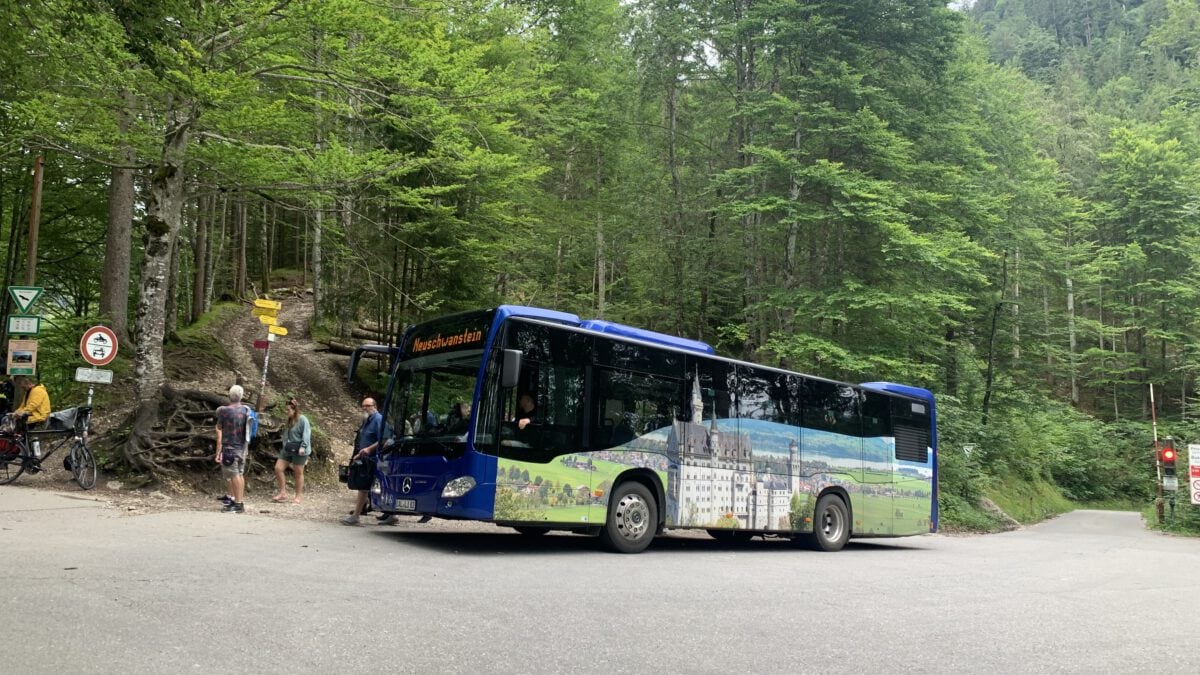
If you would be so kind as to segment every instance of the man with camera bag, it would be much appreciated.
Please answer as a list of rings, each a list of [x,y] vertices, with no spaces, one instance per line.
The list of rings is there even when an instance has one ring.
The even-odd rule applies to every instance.
[[[357,491],[355,510],[350,514],[341,520],[344,525],[358,525],[361,515],[365,514],[368,503],[368,492],[374,479],[376,460],[376,452],[383,439],[383,415],[377,410],[375,400],[369,397],[363,399],[361,406],[363,419],[356,436],[354,452],[351,458],[347,483],[347,487]]]
[[[243,513],[244,473],[249,443],[248,419],[252,410],[241,402],[245,392],[242,386],[235,384],[230,387],[228,394],[230,401],[229,405],[219,407],[216,412],[216,448],[215,461],[220,465],[223,478],[227,481],[227,499],[222,500],[225,505],[222,511],[232,513]]]

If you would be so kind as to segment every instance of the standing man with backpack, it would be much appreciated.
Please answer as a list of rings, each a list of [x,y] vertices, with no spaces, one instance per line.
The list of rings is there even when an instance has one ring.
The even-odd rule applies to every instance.
[[[229,405],[219,407],[216,412],[216,462],[221,466],[222,476],[226,479],[228,487],[223,512],[243,513],[244,475],[248,447],[254,431],[251,427],[256,418],[252,410],[241,402],[244,394],[243,386],[235,384],[229,390],[228,394],[230,401]]]
[[[362,423],[356,436],[354,452],[351,458],[351,471],[347,486],[357,491],[355,510],[341,521],[345,525],[357,525],[361,515],[365,513],[368,503],[368,491],[374,478],[377,456],[375,452],[383,441],[384,425],[383,415],[377,410],[375,399],[368,397],[362,400]]]

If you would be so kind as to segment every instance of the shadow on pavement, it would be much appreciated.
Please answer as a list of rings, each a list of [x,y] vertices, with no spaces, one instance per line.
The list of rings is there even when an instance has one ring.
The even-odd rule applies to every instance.
[[[560,555],[608,553],[598,537],[564,532],[553,532],[537,536],[529,536],[500,528],[494,533],[466,533],[445,531],[378,528],[371,532],[372,536],[385,537],[430,550],[463,555]],[[856,553],[875,552],[879,553],[926,550],[926,546],[914,545],[913,541],[890,540],[886,543],[879,541],[850,541],[842,552],[825,554],[807,549],[787,539],[754,539],[744,542],[722,542],[702,536],[687,535],[681,536],[664,535],[658,537],[642,555],[665,554],[732,553],[748,553],[794,555],[847,555]]]

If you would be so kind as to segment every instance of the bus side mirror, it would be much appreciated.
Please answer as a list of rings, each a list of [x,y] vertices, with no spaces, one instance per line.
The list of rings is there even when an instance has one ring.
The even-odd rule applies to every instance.
[[[522,353],[520,350],[504,349],[501,374],[501,386],[505,388],[511,388],[516,387],[519,381],[521,366]]]

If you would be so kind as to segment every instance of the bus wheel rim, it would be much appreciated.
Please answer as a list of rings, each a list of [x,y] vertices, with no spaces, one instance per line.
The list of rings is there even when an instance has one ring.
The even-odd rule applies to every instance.
[[[637,495],[630,494],[624,496],[618,503],[615,518],[618,530],[624,538],[631,540],[636,540],[641,538],[649,527],[649,509],[646,503]]]
[[[843,524],[841,520],[841,513],[835,508],[830,507],[823,510],[821,520],[821,529],[826,538],[830,540],[836,540],[840,538]]]

